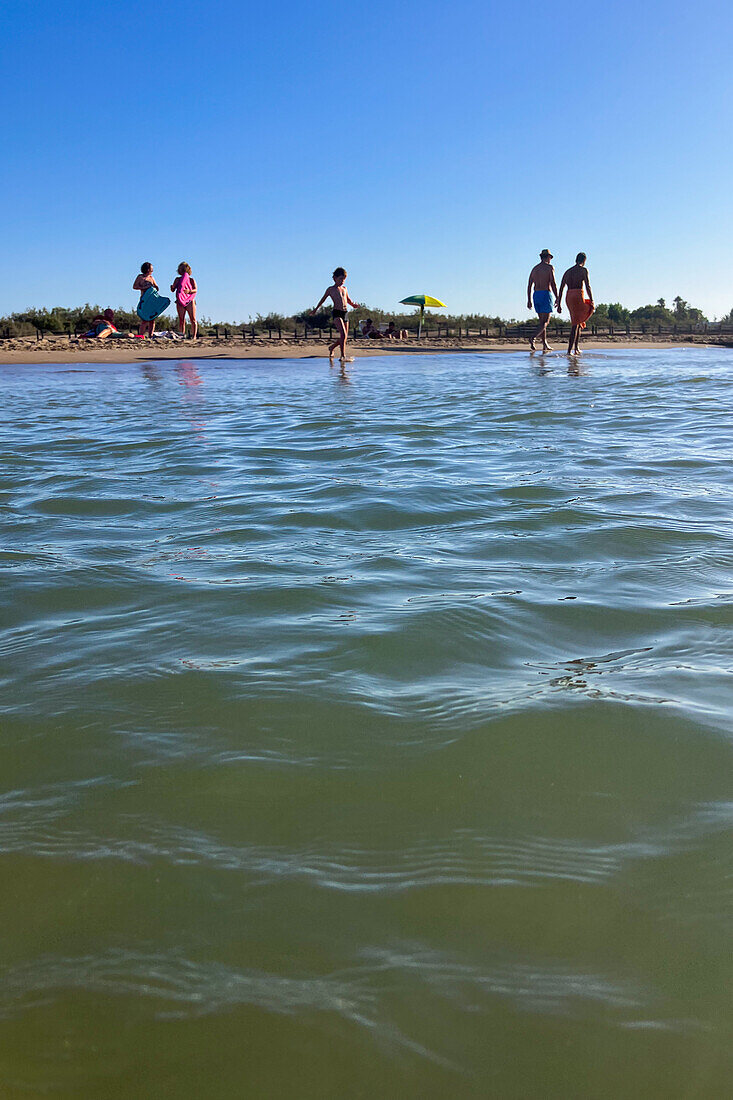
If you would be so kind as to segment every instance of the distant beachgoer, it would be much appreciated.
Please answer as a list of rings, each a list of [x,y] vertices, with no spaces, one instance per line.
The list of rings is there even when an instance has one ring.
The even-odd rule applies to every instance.
[[[558,297],[553,265],[549,262],[553,257],[549,250],[543,249],[540,254],[540,263],[534,266],[530,273],[527,288],[527,308],[537,312],[541,326],[530,340],[530,347],[532,351],[536,350],[535,341],[539,336],[542,340],[542,351],[552,351],[547,342],[546,333],[548,323],[553,310],[551,291]]]
[[[133,289],[140,291],[140,296],[141,300],[146,291],[151,287],[160,290],[152,275],[153,270],[153,266],[150,262],[146,262],[141,265],[141,272],[136,278],[133,284]],[[148,335],[152,338],[155,328],[155,320],[151,321],[141,321],[139,334],[142,338]]]
[[[186,315],[190,316],[192,340],[197,338],[196,304],[195,299],[197,291],[197,284],[192,275],[190,264],[183,262],[177,268],[178,276],[174,280],[170,288],[176,295],[176,301],[179,323],[179,333],[185,337]]]
[[[371,318],[367,318],[362,328],[361,335],[366,338],[373,339],[380,339],[384,338],[384,334],[377,328],[373,324]]]
[[[90,329],[82,335],[82,338],[89,339],[106,339],[112,334],[119,333],[114,323],[114,313],[109,307],[101,314],[95,316],[92,320]]]
[[[384,335],[391,340],[402,340],[407,338],[408,334],[406,329],[397,329],[394,321],[390,321],[387,329]]]
[[[333,303],[333,315],[339,338],[328,347],[329,359],[333,360],[333,355],[336,347],[340,346],[342,361],[346,361],[346,343],[348,338],[349,324],[347,313],[347,305],[357,309],[359,305],[350,299],[345,284],[347,273],[343,267],[337,267],[333,273],[334,283],[324,293],[316,307],[311,311],[311,315],[315,314],[329,296]]]
[[[557,304],[558,314],[561,310],[563,290],[567,287],[566,301],[571,323],[570,337],[568,347],[568,354],[581,354],[578,344],[581,330],[585,328],[587,322],[594,311],[593,295],[589,281],[589,274],[585,266],[587,257],[585,253],[581,252],[576,255],[576,264],[565,272],[562,278]],[[587,299],[584,295],[584,288],[587,289]]]

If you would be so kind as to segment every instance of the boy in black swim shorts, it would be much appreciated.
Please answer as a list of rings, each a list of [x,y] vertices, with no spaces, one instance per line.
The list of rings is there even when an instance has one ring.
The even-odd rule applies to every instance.
[[[349,322],[347,316],[347,305],[357,309],[359,305],[349,298],[345,282],[347,271],[341,267],[337,267],[333,273],[334,283],[324,293],[316,307],[311,311],[311,315],[315,314],[327,298],[331,298],[333,305],[333,316],[338,335],[337,339],[328,347],[329,359],[332,360],[335,349],[340,345],[342,362],[346,362],[346,344],[348,337]]]

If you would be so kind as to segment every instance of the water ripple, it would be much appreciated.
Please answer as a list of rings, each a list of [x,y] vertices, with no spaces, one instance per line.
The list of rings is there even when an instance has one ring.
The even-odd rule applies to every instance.
[[[0,1012],[11,1086],[42,1094],[60,1089],[69,1066],[76,1094],[107,1094],[72,1038],[96,1045],[120,1095],[185,1095],[196,1064],[211,1067],[210,1051],[241,1045],[227,1020],[247,1005],[247,1031],[262,1041],[260,1092],[297,1094],[306,1077],[286,1068],[321,1050],[329,1074],[340,1056],[353,1067],[329,1095],[384,1093],[386,1080],[401,1097],[572,1094],[556,1054],[584,1041],[594,1056],[577,1095],[725,1095],[729,1075],[730,982],[733,611],[733,422],[726,416],[733,370],[727,349],[589,353],[577,374],[557,355],[541,364],[518,354],[361,359],[344,375],[321,362],[192,361],[113,365],[82,374],[51,366],[0,367],[4,413],[0,455],[0,857],[12,888],[3,894]],[[18,1032],[38,1019],[41,1033],[63,1036],[27,1069]],[[239,1091],[217,1057],[212,1096]],[[160,1060],[170,1027],[187,1025],[173,1061]],[[134,1080],[120,1045],[133,1033],[141,1053]],[[291,1020],[290,1047],[272,1018]]]

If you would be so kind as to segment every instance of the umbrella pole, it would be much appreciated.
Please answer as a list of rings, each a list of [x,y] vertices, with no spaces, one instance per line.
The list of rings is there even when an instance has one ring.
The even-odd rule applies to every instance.
[[[419,322],[418,335],[418,339],[422,338],[421,337],[422,326],[423,320],[424,310],[424,306],[421,306],[420,309]]]

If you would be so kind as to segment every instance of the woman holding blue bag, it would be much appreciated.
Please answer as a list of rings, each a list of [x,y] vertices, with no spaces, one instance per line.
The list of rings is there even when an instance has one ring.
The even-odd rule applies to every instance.
[[[150,262],[146,262],[141,265],[141,272],[136,278],[133,284],[133,289],[139,290],[141,295],[136,312],[141,321],[140,331],[138,335],[144,338],[146,335],[153,336],[156,318],[163,313],[170,303],[170,299],[160,295],[159,288],[152,275],[153,266]]]

